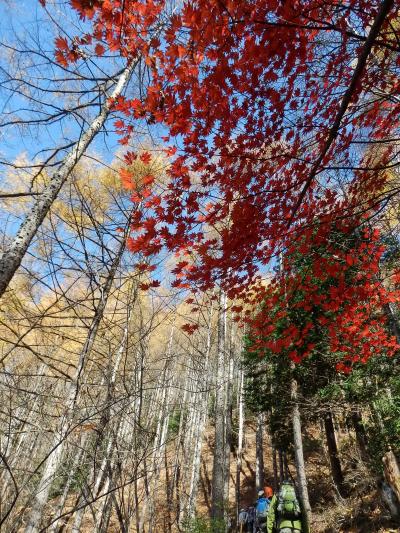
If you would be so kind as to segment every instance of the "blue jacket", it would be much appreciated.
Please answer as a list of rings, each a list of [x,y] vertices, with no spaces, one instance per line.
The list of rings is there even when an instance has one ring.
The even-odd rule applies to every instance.
[[[265,497],[262,497],[258,499],[256,505],[256,516],[258,516],[261,509],[265,509],[264,515],[266,516],[268,512],[269,504],[270,506],[270,501],[269,499]]]

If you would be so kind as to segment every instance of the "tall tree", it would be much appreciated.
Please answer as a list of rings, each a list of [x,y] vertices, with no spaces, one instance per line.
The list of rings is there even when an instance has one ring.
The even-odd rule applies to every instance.
[[[220,306],[218,314],[218,332],[217,361],[215,387],[215,431],[212,480],[212,509],[211,514],[213,519],[223,521],[225,518],[225,458],[226,436],[226,390],[227,376],[226,353],[226,295],[222,293],[219,300]]]

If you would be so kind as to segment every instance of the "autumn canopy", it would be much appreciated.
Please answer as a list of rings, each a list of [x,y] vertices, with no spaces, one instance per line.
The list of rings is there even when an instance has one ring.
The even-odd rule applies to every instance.
[[[231,300],[238,299],[234,309],[240,314],[243,303],[262,346],[278,353],[283,351],[298,362],[316,348],[309,336],[310,329],[321,328],[328,337],[330,349],[342,355],[339,369],[347,371],[352,362],[366,360],[383,346],[390,355],[398,346],[387,330],[385,308],[398,298],[395,273],[390,272],[384,284],[378,269],[385,251],[377,224],[382,209],[397,192],[392,169],[397,160],[400,107],[399,88],[400,48],[393,29],[399,24],[398,1],[352,0],[341,2],[266,0],[197,0],[173,7],[162,1],[100,0],[71,0],[72,5],[88,23],[88,33],[69,39],[60,36],[56,41],[56,59],[62,66],[81,60],[83,47],[90,47],[99,55],[118,53],[128,62],[140,60],[148,71],[148,86],[142,98],[120,97],[111,104],[121,117],[114,123],[122,145],[128,145],[135,123],[145,123],[162,137],[164,151],[170,162],[168,183],[158,187],[151,176],[137,189],[128,169],[136,154],[128,148],[121,176],[135,203],[145,202],[149,215],[144,219],[139,210],[135,211],[129,248],[151,256],[166,248],[177,256],[175,285],[194,292],[219,285]],[[288,318],[293,307],[303,312],[300,322]],[[308,259],[304,264],[295,259],[299,253]],[[272,268],[267,284],[261,279]]]

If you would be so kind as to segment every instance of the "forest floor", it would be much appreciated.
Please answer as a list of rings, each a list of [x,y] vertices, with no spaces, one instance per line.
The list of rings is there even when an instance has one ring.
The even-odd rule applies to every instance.
[[[400,527],[391,521],[386,511],[376,488],[376,481],[370,477],[366,468],[364,472],[359,462],[353,454],[354,447],[349,441],[350,435],[341,435],[341,454],[346,481],[351,490],[348,498],[342,499],[336,494],[331,479],[327,456],[319,439],[319,428],[315,428],[303,438],[311,503],[313,511],[312,533],[400,533]],[[253,424],[247,424],[245,430],[244,449],[241,476],[241,507],[246,507],[254,503],[256,494],[255,481],[255,471],[256,457],[255,428]],[[211,487],[213,456],[213,430],[209,426],[206,431],[201,460],[200,485],[198,496],[197,511],[199,515],[208,516],[211,508]],[[272,452],[269,440],[267,436],[264,440],[264,453],[265,483],[273,486]],[[231,505],[231,517],[235,515],[234,503],[235,499],[236,462],[235,452],[231,452],[231,459],[229,498]],[[165,497],[161,496],[156,500],[160,503],[156,511],[156,522],[155,533],[166,533],[162,524],[165,505]],[[94,529],[90,513],[86,513],[81,533],[92,533]],[[108,533],[120,533],[117,518],[112,515]],[[165,495],[163,474],[158,487],[161,494]],[[293,464],[289,464],[290,472],[295,479],[296,475]],[[70,531],[71,523],[62,531],[66,533]],[[71,508],[75,498],[70,497]]]
[[[364,472],[356,458],[350,453],[349,436],[344,434],[341,439],[343,447],[342,454],[345,479],[351,489],[349,498],[342,499],[336,494],[331,479],[328,458],[319,440],[319,429],[315,428],[310,434],[305,435],[304,444],[311,504],[313,511],[312,533],[400,533],[400,526],[393,523],[385,509],[375,485],[375,480],[370,477],[366,468]],[[242,465],[241,482],[241,507],[246,507],[254,503],[256,495],[255,480],[256,448],[254,424],[247,424],[245,431],[245,442]],[[208,429],[202,455],[201,474],[201,486],[199,494],[198,509],[199,514],[208,515],[210,507],[213,442],[213,432]],[[272,449],[268,438],[264,438],[264,451],[265,484],[273,485]],[[229,499],[232,505],[232,516],[234,516],[236,460],[232,452],[231,457],[231,471]],[[290,473],[296,478],[295,467],[289,464]]]

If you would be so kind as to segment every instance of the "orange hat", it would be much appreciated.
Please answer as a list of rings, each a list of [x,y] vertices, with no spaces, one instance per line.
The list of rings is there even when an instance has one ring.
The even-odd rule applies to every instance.
[[[264,493],[267,498],[271,498],[273,495],[273,489],[269,486],[265,486],[264,489]]]

